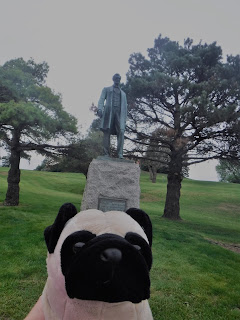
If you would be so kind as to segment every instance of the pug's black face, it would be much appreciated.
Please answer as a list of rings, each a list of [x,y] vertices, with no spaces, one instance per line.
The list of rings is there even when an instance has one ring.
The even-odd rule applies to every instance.
[[[150,285],[149,272],[152,262],[152,257],[151,250],[147,242],[138,234],[131,232],[127,233],[125,238],[110,233],[97,236],[88,231],[79,231],[72,234],[66,238],[62,246],[61,253],[61,265],[63,274],[65,278],[66,291],[70,298],[76,298],[84,300],[93,300],[109,302],[115,302],[130,301],[134,303],[138,303],[150,297]]]

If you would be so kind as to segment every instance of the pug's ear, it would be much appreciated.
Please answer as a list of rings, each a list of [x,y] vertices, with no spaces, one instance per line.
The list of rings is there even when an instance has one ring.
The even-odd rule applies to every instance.
[[[143,210],[136,208],[130,208],[125,212],[129,215],[141,226],[147,236],[149,243],[150,246],[152,246],[152,224],[150,219],[146,212],[143,211]]]
[[[49,253],[53,253],[61,233],[67,221],[73,217],[77,214],[77,210],[75,206],[73,204],[69,203],[64,203],[60,208],[57,216],[53,224],[45,229],[44,234],[45,241],[48,249]]]

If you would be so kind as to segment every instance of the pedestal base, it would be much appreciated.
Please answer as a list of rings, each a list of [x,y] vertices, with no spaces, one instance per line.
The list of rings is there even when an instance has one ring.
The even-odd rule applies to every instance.
[[[99,209],[103,211],[108,211],[112,210],[125,211],[131,207],[139,208],[140,200],[140,170],[139,165],[129,161],[119,160],[121,161],[112,160],[111,158],[103,159],[95,159],[90,163],[88,171],[87,180],[82,200],[81,211],[88,209]]]

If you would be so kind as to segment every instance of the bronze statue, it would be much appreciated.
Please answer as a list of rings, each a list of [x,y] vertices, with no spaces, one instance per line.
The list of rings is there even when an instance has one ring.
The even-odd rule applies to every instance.
[[[103,142],[103,146],[104,156],[110,157],[110,135],[117,135],[117,154],[118,158],[123,159],[124,130],[125,131],[127,112],[127,102],[126,95],[124,91],[120,89],[120,83],[121,77],[119,74],[115,74],[112,79],[114,83],[112,87],[105,87],[102,91],[98,104],[98,115],[101,119],[100,130],[104,132]]]

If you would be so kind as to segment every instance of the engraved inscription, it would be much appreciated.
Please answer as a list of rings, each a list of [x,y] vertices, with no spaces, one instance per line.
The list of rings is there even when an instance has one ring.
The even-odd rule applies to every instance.
[[[98,209],[104,212],[111,211],[126,211],[126,200],[122,199],[106,198],[99,198],[98,205]]]

